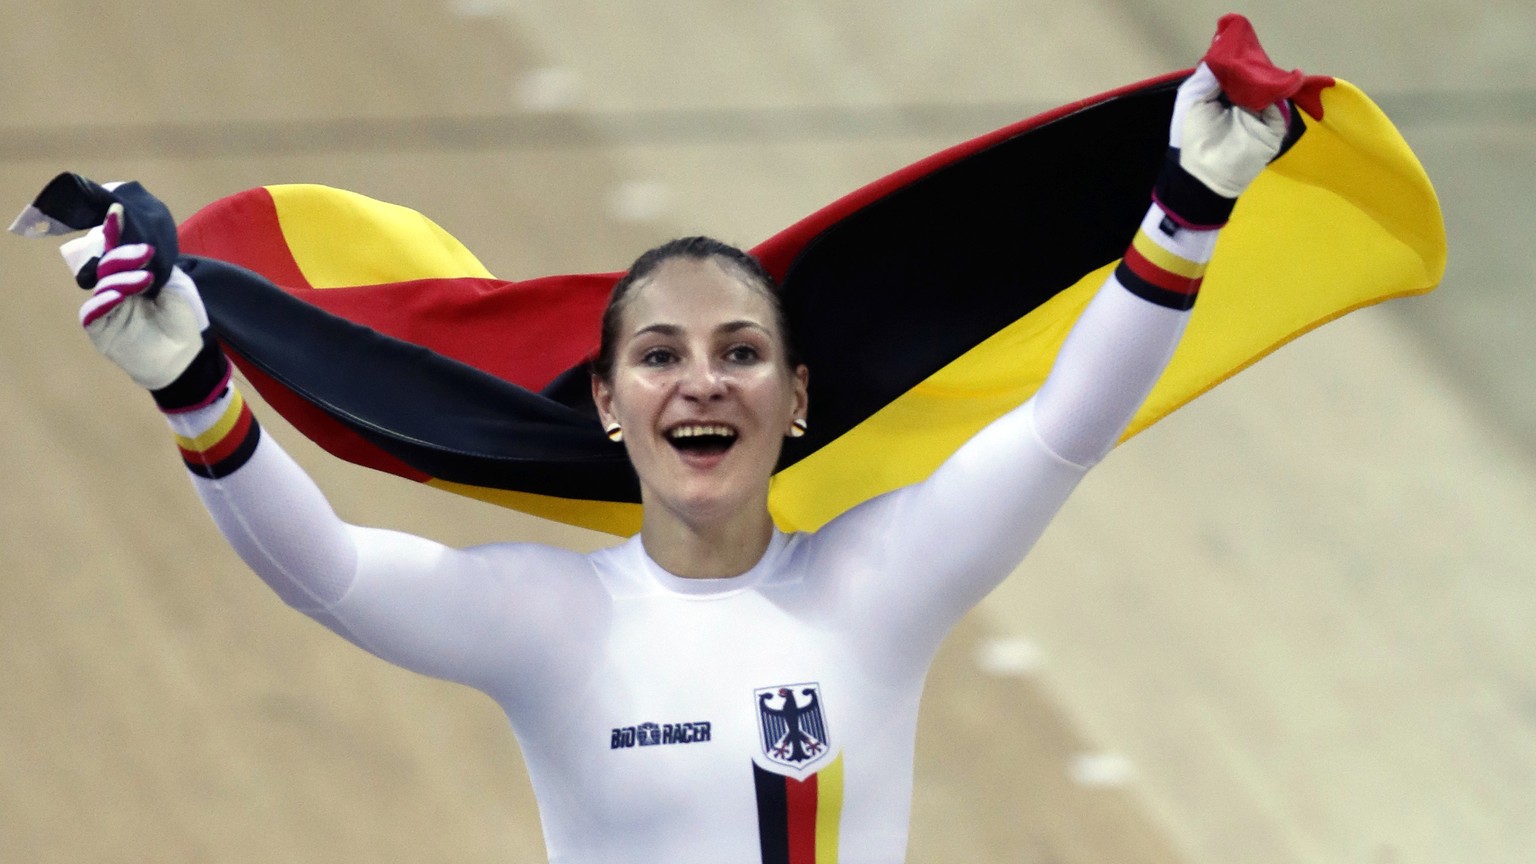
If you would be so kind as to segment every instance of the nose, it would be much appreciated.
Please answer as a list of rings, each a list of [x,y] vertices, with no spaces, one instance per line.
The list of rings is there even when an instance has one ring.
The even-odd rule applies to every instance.
[[[725,375],[714,364],[706,361],[696,361],[686,364],[680,383],[680,393],[686,398],[699,401],[710,401],[724,397],[726,389]]]

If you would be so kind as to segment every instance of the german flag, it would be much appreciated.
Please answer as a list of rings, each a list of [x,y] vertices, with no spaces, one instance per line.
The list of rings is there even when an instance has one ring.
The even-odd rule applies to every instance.
[[[923,478],[964,440],[1038,389],[1067,330],[1133,239],[1166,148],[1167,120],[1180,73],[1086,100],[959,145],[853,193],[752,249],[781,282],[812,378],[811,434],[788,442],[769,500],[784,529],[814,529],[860,501]],[[276,185],[241,193],[202,210],[182,227],[183,250],[249,268],[265,280],[212,260],[193,266],[219,335],[256,388],[304,433],[343,459],[544,517],[623,535],[639,530],[638,487],[621,451],[603,437],[591,406],[584,363],[596,348],[599,315],[616,272],[507,282],[493,279],[468,251],[420,214],[335,189]],[[1170,368],[1128,430],[1134,434],[1296,336],[1361,306],[1434,288],[1443,273],[1446,250],[1438,203],[1422,168],[1386,117],[1357,88],[1338,80],[1320,94],[1321,118],[1306,118],[1304,134],[1245,193],[1202,279],[1201,300]]]
[[[770,510],[784,530],[813,530],[859,502],[924,478],[967,438],[1036,392],[1071,324],[1133,240],[1168,148],[1168,123],[1182,71],[1086,99],[959,144],[855,191],[764,241],[752,250],[783,285],[788,313],[811,371],[810,434],[788,441],[770,492]],[[200,286],[218,337],[255,388],[302,432],[342,459],[547,518],[622,535],[639,530],[638,484],[625,457],[599,430],[585,364],[596,348],[600,313],[617,272],[498,281],[468,250],[423,215],[349,192],[317,186],[268,186],[216,201],[180,226],[181,264]],[[1298,335],[1361,306],[1433,289],[1444,272],[1446,247],[1439,205],[1423,169],[1391,122],[1364,94],[1347,82],[1273,70],[1259,50],[1265,87],[1284,87],[1297,106],[1286,149],[1244,193],[1203,274],[1191,324],[1170,366],[1126,434],[1136,433]],[[94,224],[73,198],[50,209],[76,228]],[[1156,279],[1161,264],[1141,252],[1124,265]]]

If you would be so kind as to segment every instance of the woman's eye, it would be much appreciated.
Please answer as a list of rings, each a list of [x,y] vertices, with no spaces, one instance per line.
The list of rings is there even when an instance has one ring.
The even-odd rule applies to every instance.
[[[733,347],[726,352],[726,359],[732,362],[739,363],[751,363],[757,361],[760,357],[759,353],[756,348],[748,345],[741,345]]]
[[[649,366],[660,366],[665,365],[673,361],[676,355],[670,349],[660,348],[652,348],[643,353],[641,359],[641,364]]]

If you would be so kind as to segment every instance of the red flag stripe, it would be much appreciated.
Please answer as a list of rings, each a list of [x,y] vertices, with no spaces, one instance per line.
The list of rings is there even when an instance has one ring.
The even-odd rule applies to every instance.
[[[264,186],[241,192],[211,204],[192,216],[179,229],[179,242],[183,253],[219,259],[260,273],[272,282],[290,289],[311,287],[289,250],[271,193]]]

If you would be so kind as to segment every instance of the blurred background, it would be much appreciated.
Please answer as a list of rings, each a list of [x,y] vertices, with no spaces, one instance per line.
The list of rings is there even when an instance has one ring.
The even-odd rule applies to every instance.
[[[17,210],[58,170],[143,182],[183,217],[218,197],[261,184],[318,181],[410,206],[434,217],[503,278],[618,269],[655,241],[702,231],[748,246],[837,197],[933,151],[1058,104],[1194,63],[1223,11],[1247,13],[1278,63],[1355,82],[1392,115],[1439,188],[1450,238],[1450,269],[1437,293],[1359,312],[1295,342],[1118,450],[1087,482],[1029,560],[949,641],[931,678],[921,726],[911,862],[1470,864],[1536,862],[1536,353],[1531,350],[1536,262],[1536,7],[1526,0],[1084,2],[715,0],[265,0],[236,4],[160,0],[131,4],[4,1],[5,111],[0,114],[0,205]],[[50,244],[3,239],[0,382],[0,862],[542,861],[537,814],[506,722],[487,698],[374,662],[278,603],[222,544],[198,505],[155,410],[76,330],[74,294]],[[589,549],[612,542],[347,466],[322,455],[265,410],[263,421],[318,479],[344,517],[460,543],[532,538]]]

